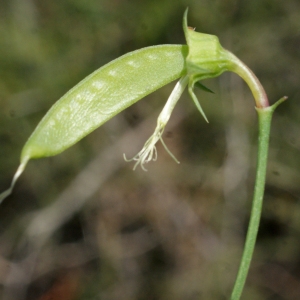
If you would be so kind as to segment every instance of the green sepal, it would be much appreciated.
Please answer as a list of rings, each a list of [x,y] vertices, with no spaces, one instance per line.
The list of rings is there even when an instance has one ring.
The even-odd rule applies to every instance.
[[[206,121],[208,122],[207,118],[196,96],[193,91],[195,85],[205,91],[213,92],[198,82],[204,79],[216,77],[229,69],[231,65],[230,57],[227,50],[224,49],[220,44],[217,36],[197,32],[192,28],[187,26],[187,19],[188,9],[186,9],[183,19],[183,28],[188,47],[188,54],[186,58],[186,68],[189,79],[188,91],[197,108]]]
[[[188,86],[188,90],[189,94],[193,101],[200,113],[203,117],[208,124],[209,122],[201,106],[199,101],[196,96],[193,90],[195,82],[191,81],[190,81]]]
[[[185,10],[183,21],[183,28],[185,36],[189,50],[188,55],[186,59],[186,66],[188,74],[193,75],[193,80],[196,81],[202,80],[202,79],[215,77],[228,70],[228,60],[227,51],[220,45],[219,40],[217,36],[201,33],[195,31],[187,25],[187,17],[188,9]]]
[[[214,91],[213,91],[205,86],[201,83],[198,81],[199,82],[195,82],[194,86],[206,92],[208,92],[214,94],[215,94]]]

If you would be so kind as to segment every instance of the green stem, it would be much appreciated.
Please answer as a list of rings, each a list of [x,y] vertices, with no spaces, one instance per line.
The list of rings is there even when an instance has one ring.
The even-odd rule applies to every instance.
[[[252,93],[255,99],[257,109],[258,108],[265,108],[270,106],[269,103],[266,93],[263,87],[258,79],[249,67],[246,65],[232,53],[229,51],[224,49],[224,53],[226,57],[226,59],[230,62],[228,65],[228,70],[234,72],[240,76],[247,84],[251,90]]]
[[[259,128],[257,168],[255,186],[253,200],[249,225],[243,254],[234,288],[231,295],[231,300],[236,300],[240,299],[245,283],[249,269],[253,254],[260,222],[266,177],[266,173],[268,152],[270,130],[272,115],[276,107],[285,100],[287,99],[287,97],[283,97],[273,105],[265,108],[256,108],[258,114]]]
[[[253,72],[240,60],[230,52],[224,49],[223,55],[228,62],[228,70],[236,73],[245,80],[251,90],[256,102],[256,109],[258,114],[259,130],[257,166],[253,200],[250,218],[243,255],[241,261],[237,277],[231,296],[231,300],[236,300],[240,299],[248,273],[253,254],[260,222],[264,192],[266,177],[266,175],[268,152],[270,131],[272,115],[277,106],[288,98],[284,97],[271,106],[270,106],[267,96],[263,87]]]

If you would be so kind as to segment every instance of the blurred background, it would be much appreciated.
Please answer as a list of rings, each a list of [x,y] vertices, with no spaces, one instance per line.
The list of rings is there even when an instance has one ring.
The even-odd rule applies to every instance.
[[[226,73],[218,78],[204,82],[215,94],[195,91],[210,122],[205,122],[186,93],[176,107],[164,135],[165,142],[181,163],[177,165],[159,143],[157,161],[147,165],[148,171],[132,170],[134,164],[125,162],[122,156],[132,157],[138,152],[155,128],[157,117],[175,83],[168,85],[140,101],[60,155],[30,162],[12,194],[0,207],[0,298],[4,300],[57,300],[103,299],[108,300],[158,300],[228,299],[233,286],[242,252],[250,211],[255,174],[257,141],[257,119],[252,96],[244,82],[234,74]],[[296,0],[212,0],[143,0],[92,0],[88,1],[72,0],[49,1],[23,0],[0,0],[0,191],[7,189],[18,165],[21,149],[38,122],[55,101],[83,78],[104,64],[126,53],[143,47],[160,44],[185,44],[181,20],[185,9],[189,6],[189,24],[198,31],[219,36],[222,45],[233,52],[255,72],[265,88],[271,103],[286,95],[290,98],[276,110],[272,125],[266,190],[258,242],[242,299],[300,299],[300,106],[299,102],[300,46],[300,2]]]

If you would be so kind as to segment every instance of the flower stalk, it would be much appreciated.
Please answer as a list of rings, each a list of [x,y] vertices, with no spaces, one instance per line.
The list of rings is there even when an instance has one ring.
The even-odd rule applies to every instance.
[[[251,70],[248,66],[247,66],[239,59],[229,51],[227,51],[228,60],[232,63],[230,64],[229,65],[229,70],[237,74],[238,75],[246,82],[250,89],[252,93],[255,100],[256,106],[258,108],[264,108],[269,107],[269,103],[268,98],[264,89],[260,82],[256,76]]]

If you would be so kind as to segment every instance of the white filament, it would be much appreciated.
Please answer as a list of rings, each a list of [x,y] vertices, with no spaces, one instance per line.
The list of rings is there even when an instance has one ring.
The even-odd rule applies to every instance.
[[[189,76],[183,76],[175,86],[166,103],[157,120],[157,125],[153,134],[146,142],[143,147],[141,151],[130,160],[126,159],[125,154],[124,155],[124,159],[127,161],[132,161],[132,160],[136,161],[133,169],[135,170],[138,165],[141,165],[141,168],[145,171],[147,171],[143,164],[150,162],[151,160],[156,161],[157,157],[157,153],[156,144],[160,139],[164,147],[171,157],[178,163],[180,162],[176,158],[167,147],[162,138],[163,131],[167,123],[176,104],[180,98],[184,90],[187,85],[189,80]]]

